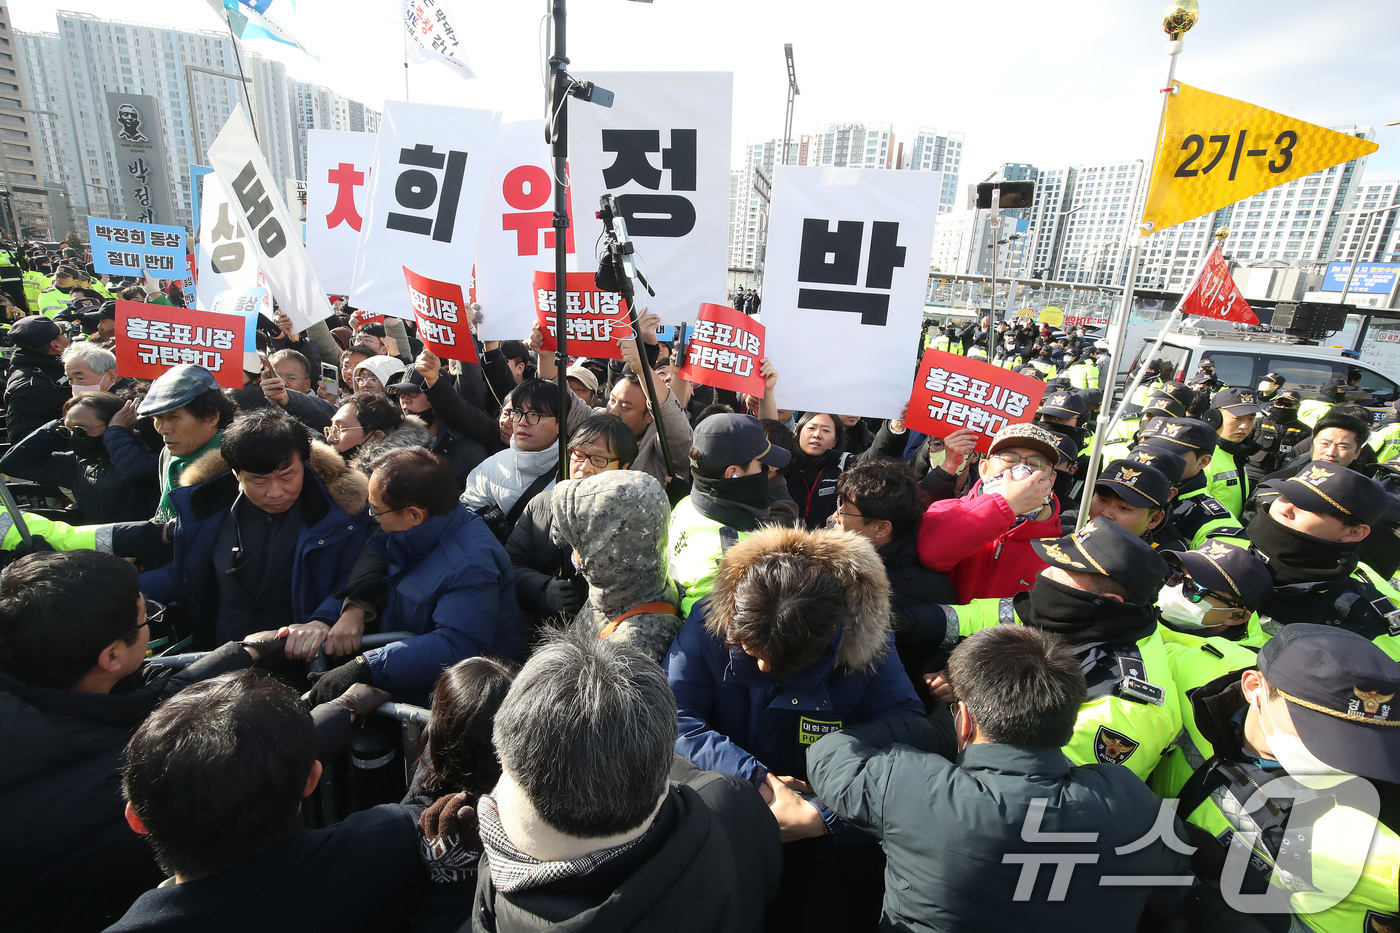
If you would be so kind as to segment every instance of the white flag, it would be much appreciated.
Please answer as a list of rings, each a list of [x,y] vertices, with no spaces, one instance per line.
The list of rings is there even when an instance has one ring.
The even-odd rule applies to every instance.
[[[405,27],[414,44],[409,51],[410,60],[420,64],[438,59],[452,66],[467,80],[476,76],[462,51],[462,47],[446,10],[439,0],[401,0]]]
[[[248,233],[248,247],[280,308],[290,318],[295,330],[300,331],[332,314],[332,309],[326,293],[318,280],[299,236],[299,230],[281,196],[282,183],[271,171],[258,145],[244,111],[239,107],[233,112],[208,152],[209,161],[230,203],[230,211]]]

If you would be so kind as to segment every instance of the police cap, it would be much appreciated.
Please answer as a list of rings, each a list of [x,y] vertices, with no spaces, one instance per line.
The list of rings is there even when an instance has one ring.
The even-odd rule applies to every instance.
[[[1117,582],[1144,603],[1155,602],[1168,571],[1168,565],[1151,546],[1115,523],[1101,517],[1092,519],[1079,531],[1061,538],[1031,541],[1032,547],[1039,556],[1049,564],[1068,571],[1102,575]]]
[[[1139,442],[1146,443],[1150,440],[1152,446],[1161,447],[1178,452],[1202,455],[1213,454],[1218,442],[1218,436],[1214,429],[1204,422],[1193,418],[1157,418],[1145,425],[1139,437]]]
[[[1155,467],[1137,461],[1115,460],[1107,466],[1097,482],[1134,507],[1153,509],[1166,509],[1174,485],[1167,475]]]
[[[1163,556],[1169,564],[1179,565],[1195,582],[1234,607],[1257,611],[1274,592],[1274,580],[1264,561],[1248,549],[1222,541],[1211,540],[1199,548],[1186,551],[1164,551]]]

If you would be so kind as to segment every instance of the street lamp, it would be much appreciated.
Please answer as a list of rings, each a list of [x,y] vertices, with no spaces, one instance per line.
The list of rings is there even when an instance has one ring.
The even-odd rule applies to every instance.
[[[200,140],[199,126],[195,113],[195,98],[192,72],[198,72],[221,78],[247,83],[251,83],[251,79],[238,75],[214,70],[191,64],[185,64],[183,68],[189,106],[190,127],[191,137],[194,147],[194,163],[203,164],[203,152]],[[251,120],[251,101],[249,101],[250,115]],[[247,97],[247,88],[245,87],[245,100]]]
[[[785,43],[784,48],[788,79],[788,90],[787,95],[783,150],[781,164],[787,165],[790,149],[795,96],[800,93],[796,82],[793,55],[793,47],[791,43]]]

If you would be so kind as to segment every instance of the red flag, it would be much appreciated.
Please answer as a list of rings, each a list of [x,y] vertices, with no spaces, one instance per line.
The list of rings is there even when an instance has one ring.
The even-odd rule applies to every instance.
[[[995,435],[1009,424],[1032,421],[1047,385],[1037,379],[960,355],[929,348],[923,356],[907,411],[906,424],[913,429],[937,437],[943,437],[955,430],[969,428],[978,431],[977,450],[985,454]]]
[[[1183,317],[1204,317],[1249,324],[1258,324],[1259,321],[1233,280],[1218,242],[1205,259],[1192,286],[1183,297],[1178,309]]]
[[[434,280],[413,272],[405,266],[403,270],[416,320],[418,334],[426,349],[441,358],[473,363],[478,361],[469,321],[470,312],[464,302],[460,285]]]
[[[766,390],[765,380],[760,371],[765,333],[763,325],[742,312],[724,305],[702,303],[698,312],[696,327],[687,347],[686,357],[679,367],[680,373],[687,381],[763,398]]]

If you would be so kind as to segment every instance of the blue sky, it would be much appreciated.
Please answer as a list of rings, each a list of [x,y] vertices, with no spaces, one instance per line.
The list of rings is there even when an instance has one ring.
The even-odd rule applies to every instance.
[[[923,124],[966,133],[962,181],[977,181],[1005,160],[1055,167],[1074,163],[1149,157],[1166,66],[1160,22],[1163,0],[1084,0],[1072,5],[1037,0],[865,0],[861,2],[750,0],[569,0],[569,50],[574,70],[718,70],[735,72],[734,137],[736,160],[749,139],[781,136],[786,88],[782,43],[793,42],[799,86],[794,131],[808,133],[827,121],[888,121],[906,133]],[[1201,22],[1187,37],[1177,76],[1188,83],[1320,124],[1370,123],[1382,148],[1368,160],[1367,177],[1400,177],[1400,128],[1383,124],[1400,118],[1400,4],[1392,0],[1337,0],[1324,4],[1287,0],[1201,0]],[[542,114],[541,43],[546,0],[446,0],[480,80],[465,82],[439,64],[413,66],[412,99],[501,109],[516,120]],[[396,27],[397,0],[299,0],[296,15],[284,17],[321,58],[317,61],[265,41],[249,46],[287,63],[290,72],[376,106],[403,95],[402,41]],[[16,28],[52,31],[57,8],[185,28],[220,28],[205,0],[25,0],[10,7]]]

